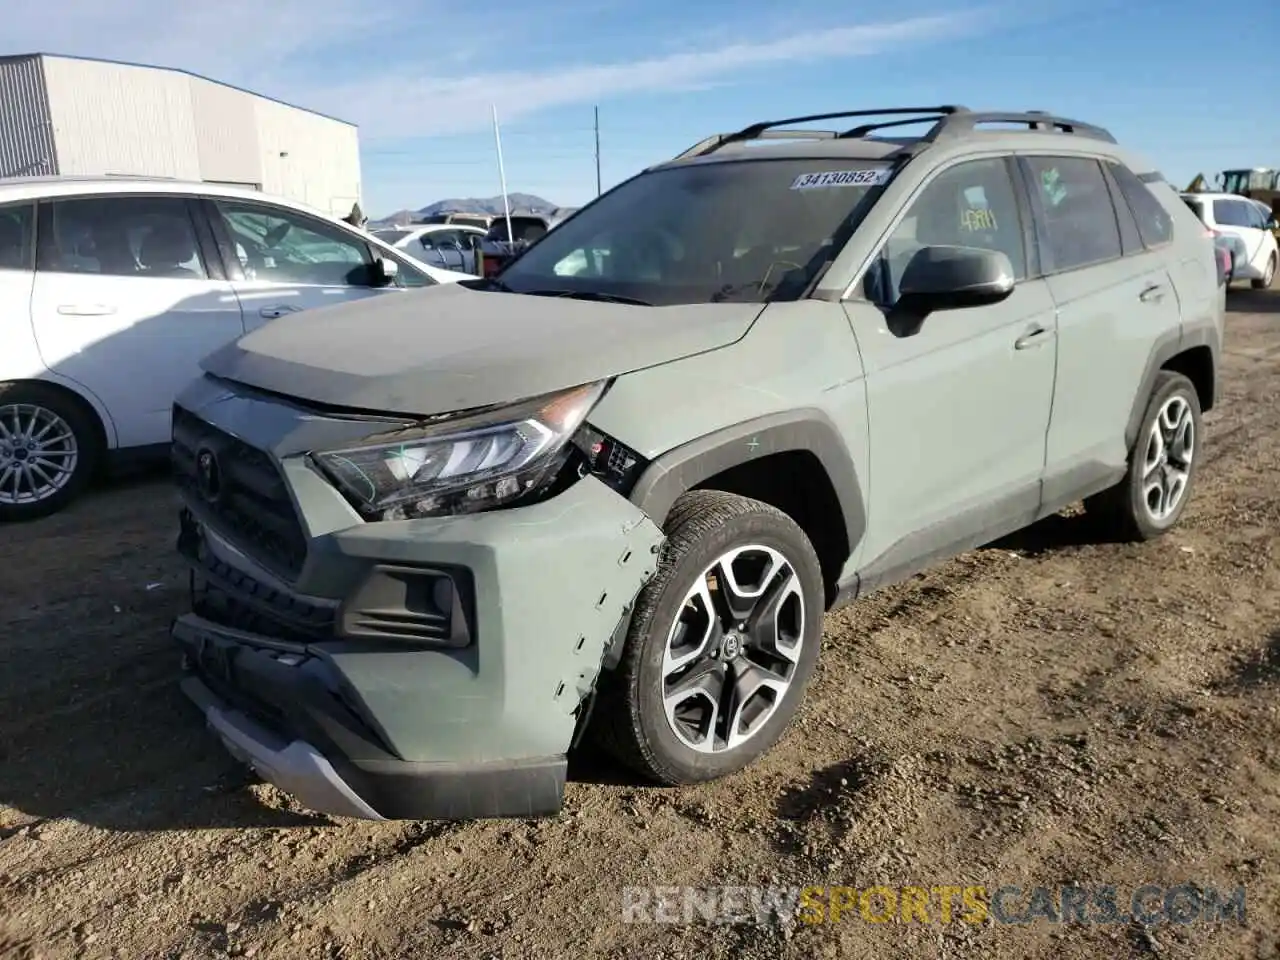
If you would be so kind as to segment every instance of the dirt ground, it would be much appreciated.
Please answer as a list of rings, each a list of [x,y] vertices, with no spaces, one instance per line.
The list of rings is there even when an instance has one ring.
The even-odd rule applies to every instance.
[[[828,618],[820,669],[797,723],[769,756],[736,778],[695,789],[660,790],[636,783],[599,758],[581,758],[561,817],[543,821],[372,824],[313,816],[236,768],[176,689],[178,663],[165,629],[183,606],[184,575],[173,554],[174,501],[162,478],[115,484],[54,519],[0,531],[0,956],[157,958],[712,957],[1250,958],[1280,958],[1280,358],[1280,295],[1234,293],[1225,358],[1225,397],[1207,420],[1206,456],[1184,524],[1161,541],[1141,546],[1088,545],[1072,516],[1056,517],[1013,539],[966,555]],[[855,908],[841,923],[810,925],[784,915],[768,923],[623,923],[623,886],[727,885],[1048,886],[1115,884],[1122,902],[1141,883],[1247,889],[1247,923],[1086,924],[967,922],[868,923]]]

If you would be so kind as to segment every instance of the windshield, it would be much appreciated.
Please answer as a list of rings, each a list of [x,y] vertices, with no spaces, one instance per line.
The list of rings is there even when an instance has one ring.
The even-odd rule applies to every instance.
[[[548,231],[545,222],[539,218],[513,216],[510,218],[512,234],[517,242],[533,242]],[[496,219],[489,229],[487,239],[493,241],[501,241],[508,242],[511,238],[508,234],[506,218],[503,216]]]
[[[404,230],[387,230],[374,230],[372,235],[377,238],[390,245],[394,245],[400,241],[410,236],[412,232]]]
[[[682,165],[645,173],[615,189],[549,233],[501,273],[501,284],[516,292],[556,289],[630,297],[657,305],[734,301],[755,302],[798,297],[847,237],[847,231],[860,220],[871,188],[887,180],[889,164],[854,160],[749,160]]]

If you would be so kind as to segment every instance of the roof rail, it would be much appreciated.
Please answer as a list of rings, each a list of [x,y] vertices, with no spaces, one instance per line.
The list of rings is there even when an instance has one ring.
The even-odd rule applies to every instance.
[[[1024,124],[1032,131],[1053,131],[1070,134],[1116,143],[1115,137],[1105,128],[1075,120],[1052,115],[1044,111],[979,111],[963,111],[943,118],[922,138],[926,142],[935,142],[941,139],[972,133],[979,124],[1003,123]]]
[[[957,104],[928,107],[903,107],[849,111],[807,116],[754,124],[732,133],[716,134],[706,138],[673,159],[679,160],[708,155],[731,144],[770,139],[831,139],[864,138],[876,130],[932,122],[932,126],[919,142],[930,143],[971,133],[981,124],[1004,123],[1025,124],[1029,130],[1061,132],[1116,143],[1115,137],[1103,127],[1052,115],[1043,111],[1004,112],[1000,111],[973,111]],[[780,129],[787,125],[856,117],[880,117],[910,115],[900,119],[865,123],[842,132],[826,130]]]
[[[848,111],[789,118],[784,120],[756,123],[735,132],[712,135],[677,156],[677,160],[710,154],[730,144],[769,139],[833,139],[842,135],[835,131],[778,129],[787,125],[846,118],[902,115],[907,114],[925,115],[911,121],[901,121],[897,123],[917,122],[969,111],[959,106],[936,106],[932,107],[904,107]]]

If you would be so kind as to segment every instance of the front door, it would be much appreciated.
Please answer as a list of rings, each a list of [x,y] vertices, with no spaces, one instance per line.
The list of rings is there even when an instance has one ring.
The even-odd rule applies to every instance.
[[[886,242],[866,277],[859,297],[844,303],[863,358],[866,376],[870,449],[869,518],[862,560],[864,581],[872,586],[881,579],[892,579],[932,558],[963,549],[1030,521],[1039,507],[1047,431],[1053,398],[1056,329],[1053,303],[1044,280],[1029,277],[1021,206],[1005,158],[966,160],[942,170],[923,189]],[[993,306],[935,312],[913,333],[895,329],[889,318],[904,266],[923,246],[962,245],[998,250],[1009,255],[1018,283],[1010,298]]]
[[[153,194],[132,196],[113,195],[40,201],[37,266],[31,299],[31,320],[42,360],[49,370],[84,385],[102,401],[116,425],[119,447],[166,443],[170,438],[170,410],[176,394],[198,375],[201,358],[244,333],[240,307],[209,244],[198,241],[192,200]]]
[[[413,284],[423,276],[400,261],[400,283],[387,286],[376,282],[373,268],[374,254],[369,244],[358,233],[295,210],[260,201],[214,198],[206,204],[221,245],[230,255],[225,257],[233,287],[241,305],[247,330],[290,313],[397,291],[405,284]]]

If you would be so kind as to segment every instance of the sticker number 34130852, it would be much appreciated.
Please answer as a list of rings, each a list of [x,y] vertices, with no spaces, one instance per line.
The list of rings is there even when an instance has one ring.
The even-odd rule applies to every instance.
[[[888,180],[890,172],[889,167],[865,168],[863,169],[801,174],[792,182],[791,189],[796,190],[853,186],[870,186],[883,184]]]

